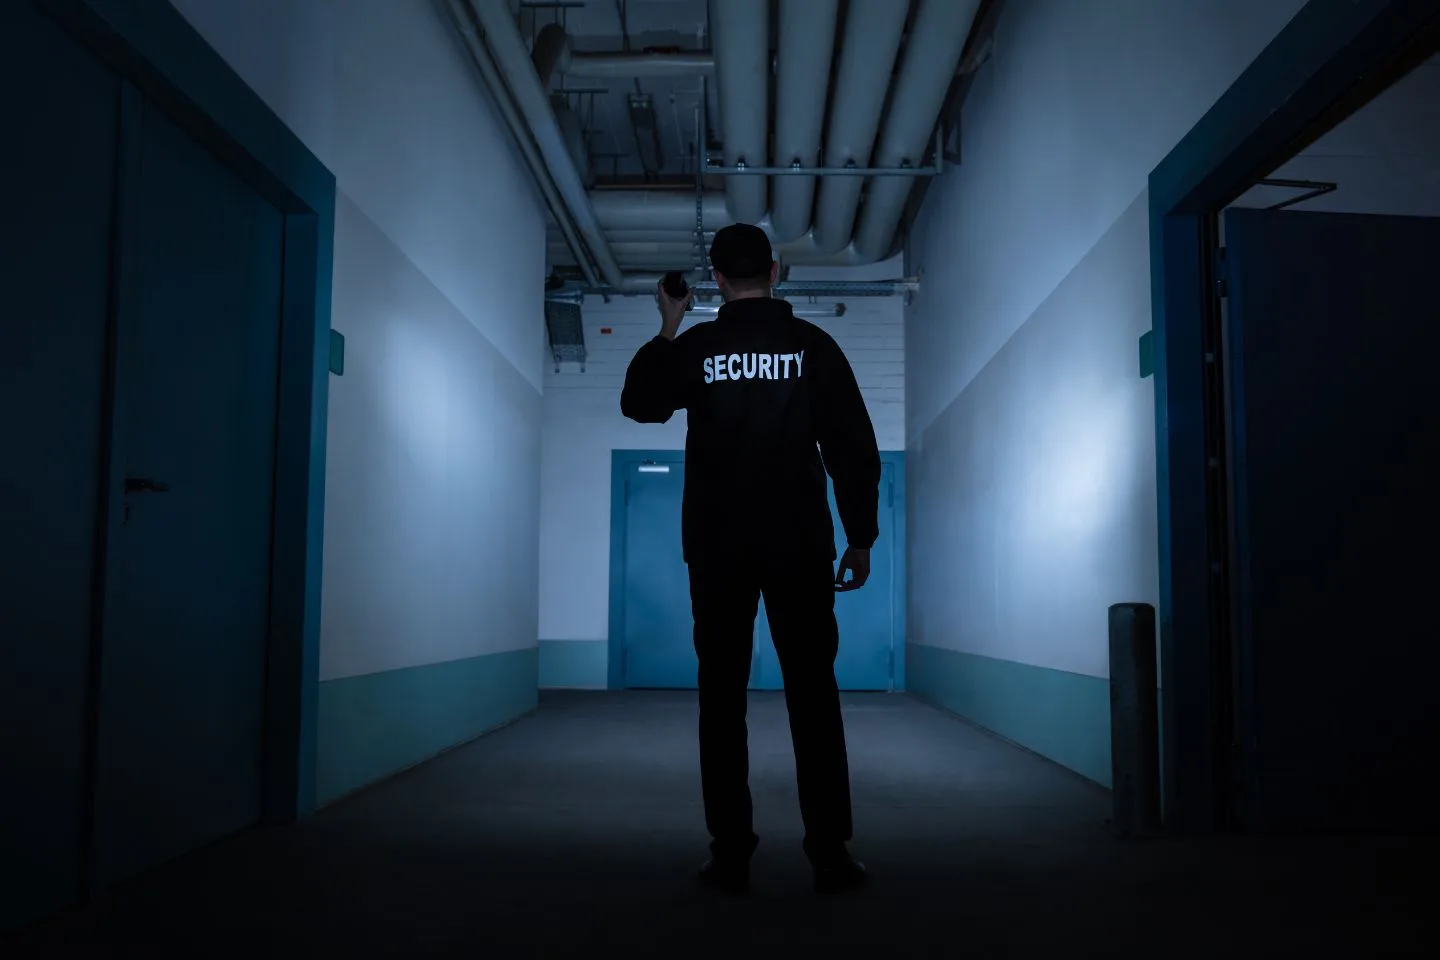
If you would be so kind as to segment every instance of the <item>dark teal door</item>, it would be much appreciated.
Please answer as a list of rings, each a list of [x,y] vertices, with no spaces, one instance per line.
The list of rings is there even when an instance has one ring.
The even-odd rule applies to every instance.
[[[623,530],[625,555],[624,628],[621,669],[624,686],[632,688],[695,688],[697,680],[697,660],[694,652],[688,574],[683,558],[681,535],[681,508],[684,474],[683,453],[677,452],[672,460],[625,464],[625,521]]]
[[[1435,616],[1423,599],[1435,591],[1437,536],[1435,465],[1440,459],[1435,372],[1440,350],[1440,219],[1232,210],[1224,216],[1229,277],[1228,325],[1237,651],[1235,676],[1241,748],[1240,804],[1245,826],[1253,830],[1291,832],[1385,831],[1404,834],[1433,828],[1437,729]]]
[[[114,411],[104,631],[99,653],[99,695],[94,807],[95,879],[100,887],[120,881],[259,821],[266,655],[270,613],[270,574],[282,283],[283,215],[158,108],[136,101],[130,120],[137,148],[126,168]]]
[[[622,605],[620,652],[622,686],[633,688],[694,689],[697,673],[687,571],[681,550],[680,523],[684,465],[682,451],[663,456],[650,456],[647,462],[621,462],[617,482],[624,483],[623,523],[617,523],[616,535],[623,536]],[[840,629],[840,650],[836,664],[837,681],[844,690],[892,690],[893,654],[897,642],[896,577],[899,536],[895,521],[896,471],[893,463],[884,464],[880,503],[880,538],[872,551],[872,577],[863,589],[837,596],[836,611]],[[751,678],[751,689],[776,690],[784,687],[762,602],[757,619]],[[838,548],[843,552],[844,538],[838,515],[835,519]],[[834,517],[833,491],[830,500]]]

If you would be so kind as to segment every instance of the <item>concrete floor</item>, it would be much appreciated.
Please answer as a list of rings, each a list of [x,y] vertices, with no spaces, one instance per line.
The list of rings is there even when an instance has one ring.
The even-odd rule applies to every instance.
[[[872,867],[873,885],[859,894],[823,900],[809,892],[783,702],[777,694],[753,695],[751,734],[759,848],[752,896],[733,900],[697,889],[692,874],[706,853],[694,744],[693,693],[556,693],[543,695],[541,710],[515,724],[322,811],[303,826],[244,834],[162,869],[84,911],[36,929],[0,949],[6,957],[210,956],[245,949],[341,956],[568,956],[606,951],[682,958],[776,953],[825,944],[827,955],[905,957],[1136,957],[1389,956],[1436,946],[1426,920],[1432,901],[1420,897],[1435,848],[1396,840],[1119,842],[1106,835],[1107,792],[903,695],[847,696],[857,834],[854,851]]]

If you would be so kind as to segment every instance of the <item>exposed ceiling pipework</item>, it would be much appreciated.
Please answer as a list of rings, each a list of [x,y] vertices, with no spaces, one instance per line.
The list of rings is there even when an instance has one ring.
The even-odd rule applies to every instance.
[[[588,189],[594,186],[595,178],[589,162],[589,153],[581,119],[563,94],[550,94],[550,105],[569,150],[571,158],[584,185]],[[543,87],[548,87],[552,74],[569,59],[569,39],[559,24],[550,24],[543,28],[536,37],[531,56],[536,73]]]
[[[840,0],[780,0],[779,12],[774,155],[776,166],[795,164],[807,168],[818,167]],[[772,201],[771,222],[772,241],[782,243],[797,240],[809,230],[816,189],[815,178],[807,176],[775,176],[771,184]]]
[[[868,166],[904,30],[908,4],[882,0],[851,0],[847,14],[825,153],[826,165],[841,167],[851,163],[859,167]],[[804,250],[791,253],[830,254],[844,250],[849,242],[865,181],[861,178],[831,176],[820,181],[814,229]]]
[[[495,98],[512,97],[516,109],[524,121],[569,217],[573,219],[576,230],[606,285],[617,289],[625,286],[622,271],[610,251],[582,180],[569,155],[569,149],[523,39],[506,0],[469,0],[484,33],[481,51],[488,51],[503,79],[503,90],[491,90]]]
[[[514,100],[505,115],[519,117],[525,130],[515,132],[528,161],[541,160],[544,169],[535,171],[557,223],[547,251],[552,265],[578,264],[590,289],[619,293],[649,292],[664,269],[697,269],[697,240],[707,245],[715,230],[736,221],[758,223],[771,234],[782,263],[797,266],[849,266],[885,260],[901,249],[900,222],[917,177],[938,173],[941,152],[932,136],[981,0],[849,0],[838,44],[834,41],[840,6],[835,0],[779,0],[774,161],[770,152],[770,0],[728,0],[710,5],[714,52],[583,53],[572,50],[562,27],[545,27],[537,37],[533,59],[506,0],[468,0],[484,33],[479,55],[488,54],[504,82],[490,83],[497,100]],[[696,136],[705,182],[724,175],[724,193],[704,189],[698,177],[695,189],[586,189],[590,173],[573,153],[579,141],[562,128],[564,113],[546,91],[549,75],[619,78],[698,76],[714,69],[722,156],[705,156],[708,138]],[[935,169],[920,169],[935,142]]]
[[[444,7],[481,75],[482,81],[490,92],[538,187],[552,219],[557,223],[567,250],[577,263],[587,282],[593,286],[602,283],[588,257],[571,213],[548,171],[529,132],[528,125],[517,109],[507,92],[498,68],[480,36],[473,15],[473,10],[465,0],[443,0]]]
[[[957,71],[969,32],[979,5],[979,0],[919,0],[898,78],[894,85],[891,108],[875,155],[879,166],[921,165],[950,85]],[[909,178],[872,178],[851,246],[860,262],[872,262],[882,257],[891,247],[913,183]]]
[[[769,0],[724,0],[711,6],[716,81],[722,132],[722,148],[725,166],[765,167],[767,163],[768,149],[771,60],[769,44]],[[726,183],[725,190],[730,216],[736,221],[757,224],[765,217],[768,208],[766,178],[758,176],[731,176]]]
[[[701,52],[667,53],[589,53],[571,52],[567,46],[564,56],[558,64],[559,72],[572,77],[591,79],[628,80],[637,77],[657,78],[664,77],[686,77],[713,71],[714,62],[712,54]]]

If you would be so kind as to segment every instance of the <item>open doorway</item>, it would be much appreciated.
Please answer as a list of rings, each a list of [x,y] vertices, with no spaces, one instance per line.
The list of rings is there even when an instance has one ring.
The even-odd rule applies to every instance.
[[[1428,365],[1440,342],[1440,294],[1431,265],[1440,246],[1440,4],[1310,3],[1151,177],[1161,501],[1163,662],[1169,815],[1175,828],[1277,832],[1413,831],[1427,828],[1412,785],[1426,777],[1434,719],[1424,678],[1433,655],[1414,605],[1433,566],[1420,550],[1435,528],[1423,467],[1437,452]]]

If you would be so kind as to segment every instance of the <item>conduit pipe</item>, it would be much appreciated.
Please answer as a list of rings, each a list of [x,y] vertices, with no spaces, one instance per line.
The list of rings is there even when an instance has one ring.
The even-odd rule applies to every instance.
[[[597,265],[599,273],[609,287],[620,288],[624,282],[620,267],[611,253],[581,178],[571,159],[565,139],[549,103],[548,97],[511,13],[508,0],[469,0],[484,33],[484,45],[490,51],[543,160],[543,165],[553,178],[556,188]]]
[[[825,166],[868,166],[903,34],[909,4],[895,0],[850,0],[846,18],[824,155]],[[814,225],[806,255],[838,253],[849,245],[865,180],[857,177],[832,177],[822,179],[818,192]],[[901,108],[897,101],[891,111]],[[730,177],[745,181],[749,177]]]
[[[765,166],[768,160],[770,54],[769,49],[769,0],[725,0],[711,5],[712,37],[724,159],[726,166]],[[756,224],[767,214],[767,178],[736,176],[727,179],[725,192],[729,213],[733,221]]]
[[[559,66],[560,72],[568,76],[589,79],[669,78],[695,76],[711,72],[714,68],[714,57],[704,52],[654,53],[587,53],[570,51],[568,45]]]
[[[922,165],[950,84],[957,70],[980,0],[916,0],[917,7],[901,67],[891,99],[891,107],[875,158],[878,166]],[[855,230],[853,246],[858,259],[869,262],[880,258],[891,246],[913,183],[909,178],[870,178],[865,206]]]
[[[676,77],[695,76],[713,71],[714,55],[703,51],[685,52],[643,52],[639,53],[577,52],[573,50],[569,36],[558,23],[550,23],[537,34],[535,45],[537,66],[544,82],[548,84],[549,67],[567,76],[590,79],[620,79]],[[539,69],[542,50],[548,68]]]
[[[530,136],[528,130],[510,98],[498,69],[477,32],[470,11],[466,9],[464,0],[445,0],[445,5],[460,36],[481,74],[482,81],[515,140],[551,214],[563,236],[566,246],[590,284],[598,284],[599,280],[591,263],[585,247],[579,237],[573,220]]]
[[[779,6],[774,163],[778,168],[794,164],[812,168],[818,165],[838,18],[839,0],[780,0]],[[771,218],[772,240],[783,243],[796,240],[809,231],[816,187],[814,176],[776,176],[771,183]]]
[[[610,238],[609,244],[611,251],[623,269],[632,266],[647,266],[653,269],[692,269],[698,258],[694,244],[674,240],[655,242],[618,241]],[[547,245],[547,252],[553,255],[567,252],[563,246],[551,243]]]
[[[880,281],[806,281],[782,282],[773,289],[773,295],[780,298],[801,297],[840,297],[847,298],[903,296],[918,291],[920,285],[918,280],[906,278]],[[577,293],[624,295],[653,294],[663,275],[659,272],[627,274],[625,287],[618,289],[599,288],[573,291]],[[708,277],[699,277],[692,273],[691,287],[701,296],[718,295],[718,286]]]
[[[684,192],[606,190],[592,193],[594,209],[608,240],[614,242],[624,236],[637,242],[672,243],[688,248],[694,241],[695,196]],[[884,259],[900,251],[893,246],[882,255],[862,262],[850,246],[832,254],[817,251],[813,232],[794,241],[774,244],[775,255],[786,263],[799,266],[849,266]],[[737,221],[729,215],[726,197],[717,192],[706,192],[701,199],[701,211],[706,232],[715,231]],[[761,217],[756,223],[774,237],[774,232],[768,217]],[[631,231],[644,231],[644,240],[631,235]]]
[[[588,147],[582,122],[563,93],[549,93],[549,102],[557,124],[566,142],[571,159],[582,182],[587,190],[594,186],[595,176],[590,168]],[[561,25],[552,23],[541,29],[534,42],[531,57],[538,78],[542,87],[548,90],[552,76],[568,51],[569,39]]]

